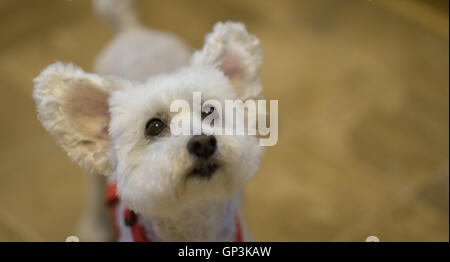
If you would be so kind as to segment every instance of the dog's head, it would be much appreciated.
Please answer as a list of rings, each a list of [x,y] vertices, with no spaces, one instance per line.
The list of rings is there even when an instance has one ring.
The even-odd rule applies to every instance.
[[[256,137],[245,135],[172,135],[170,124],[178,112],[171,112],[171,103],[176,100],[186,100],[192,107],[193,93],[200,92],[203,107],[201,115],[205,117],[213,115],[214,121],[222,121],[222,115],[214,113],[214,106],[204,102],[212,99],[223,105],[225,100],[234,99],[246,100],[262,97],[258,71],[262,61],[258,39],[248,34],[243,25],[238,23],[219,23],[207,37],[203,49],[193,54],[190,65],[174,73],[151,77],[144,84],[117,78],[106,78],[84,72],[73,65],[57,63],[47,67],[35,81],[34,97],[37,102],[39,119],[73,160],[91,173],[114,174],[117,180],[119,196],[132,209],[150,216],[165,216],[207,203],[224,200],[237,190],[256,172],[262,152]]]

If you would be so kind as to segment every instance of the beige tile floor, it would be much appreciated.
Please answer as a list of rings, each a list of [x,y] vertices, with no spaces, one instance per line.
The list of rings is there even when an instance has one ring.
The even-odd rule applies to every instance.
[[[139,12],[147,25],[176,33],[197,49],[201,46],[204,34],[219,20],[239,20],[245,22],[249,30],[260,38],[265,58],[262,77],[266,98],[279,100],[279,144],[268,149],[260,169],[246,189],[246,215],[255,239],[262,241],[364,241],[367,236],[376,235],[383,241],[449,241],[449,73],[448,1],[381,0],[261,1],[256,0],[234,1],[180,1],[138,1]],[[69,160],[36,120],[34,102],[31,97],[32,81],[42,68],[56,60],[71,61],[90,71],[96,55],[112,36],[112,30],[92,14],[89,1],[39,0],[0,0],[0,241],[48,240],[62,241],[71,234],[82,208],[85,183],[81,170]]]

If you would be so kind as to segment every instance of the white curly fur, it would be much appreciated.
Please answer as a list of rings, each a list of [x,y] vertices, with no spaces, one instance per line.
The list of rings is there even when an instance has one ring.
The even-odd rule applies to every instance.
[[[107,154],[107,150],[100,141],[88,145],[86,141],[92,141],[91,135],[84,130],[74,131],[80,129],[79,123],[73,122],[68,111],[68,103],[72,102],[70,97],[68,97],[72,90],[82,86],[88,86],[109,94],[113,86],[106,83],[106,80],[94,74],[89,74],[77,67],[71,64],[63,64],[58,62],[43,70],[39,76],[34,81],[35,87],[33,96],[37,104],[38,116],[43,125],[56,139],[58,143],[68,154],[70,158],[90,173],[107,174],[111,171]]]
[[[186,176],[193,167],[194,161],[186,149],[187,142],[191,136],[174,136],[170,135],[154,139],[145,138],[144,127],[148,120],[156,116],[168,124],[176,113],[170,113],[170,105],[172,101],[179,99],[192,102],[192,92],[201,91],[203,101],[210,99],[215,99],[224,103],[226,99],[234,99],[235,95],[229,82],[219,70],[211,67],[184,68],[176,73],[150,78],[144,85],[114,92],[110,100],[111,115],[110,132],[113,143],[117,161],[116,171],[119,193],[124,201],[133,209],[141,212],[149,216],[157,216],[161,217],[175,215],[200,203],[222,200],[230,196],[255,173],[259,162],[260,148],[255,137],[235,136],[217,136],[218,151],[217,158],[222,166],[212,178],[207,182],[199,180],[186,180]],[[127,190],[132,187],[136,190]]]
[[[261,94],[261,88],[259,74],[259,69],[262,63],[262,57],[261,50],[259,46],[259,39],[248,33],[245,27],[242,23],[235,23],[229,22],[225,23],[219,22],[214,26],[213,32],[207,35],[205,39],[205,44],[203,49],[195,52],[191,60],[191,65],[213,65],[218,68],[225,67],[223,56],[231,56],[231,59],[236,61],[237,65],[233,65],[240,68],[243,72],[241,79],[235,79],[234,84],[240,85],[234,88],[237,89],[237,94],[240,99],[245,100],[249,98],[258,98]]]
[[[39,118],[46,129],[51,133],[72,159],[90,173],[107,175],[117,181],[119,196],[131,209],[143,215],[147,221],[151,221],[159,239],[169,241],[196,241],[233,240],[234,225],[233,214],[237,211],[245,228],[240,207],[240,192],[244,184],[257,170],[262,152],[256,138],[251,136],[217,136],[217,152],[212,156],[221,166],[209,180],[187,178],[187,174],[195,166],[195,161],[185,148],[190,136],[172,136],[170,132],[160,137],[145,137],[144,128],[149,119],[157,117],[168,124],[174,115],[169,111],[171,102],[177,99],[192,101],[192,92],[202,91],[202,100],[215,99],[223,103],[227,99],[261,97],[258,71],[262,61],[258,38],[249,35],[242,23],[217,23],[212,33],[207,36],[204,48],[193,55],[190,65],[174,72],[161,74],[161,71],[172,71],[163,66],[158,68],[153,65],[147,68],[140,68],[139,77],[133,77],[132,66],[126,73],[116,66],[108,67],[108,63],[121,64],[125,52],[134,52],[133,57],[139,60],[137,54],[148,54],[154,58],[184,54],[184,47],[179,53],[166,49],[157,49],[158,56],[147,50],[130,49],[127,40],[115,42],[116,48],[105,49],[103,56],[103,74],[130,78],[130,80],[114,77],[107,78],[85,72],[72,64],[56,63],[47,67],[35,80],[35,89],[33,95],[37,104]],[[139,43],[140,48],[149,49],[154,41],[147,44]],[[172,40],[178,45],[177,39],[159,35],[166,41]],[[183,58],[171,65],[181,67]],[[249,234],[244,227],[244,237],[248,240]],[[146,34],[150,31],[139,31]],[[86,226],[83,231],[89,231]]]

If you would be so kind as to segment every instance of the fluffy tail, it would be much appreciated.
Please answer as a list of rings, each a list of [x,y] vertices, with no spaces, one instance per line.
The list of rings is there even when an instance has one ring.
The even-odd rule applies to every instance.
[[[93,4],[94,10],[97,14],[112,24],[116,31],[122,31],[126,30],[140,26],[134,6],[134,0],[93,0]]]

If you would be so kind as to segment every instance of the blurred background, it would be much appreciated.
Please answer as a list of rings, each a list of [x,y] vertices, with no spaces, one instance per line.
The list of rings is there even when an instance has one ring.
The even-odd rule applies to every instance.
[[[249,30],[261,40],[264,57],[262,81],[266,99],[279,99],[279,140],[276,146],[268,148],[259,171],[248,184],[245,199],[247,220],[256,241],[364,241],[369,236],[375,235],[382,241],[449,241],[449,9],[447,0],[327,0],[313,1],[285,0],[281,1],[257,0],[232,1],[180,0],[158,1],[137,1],[138,10],[144,25],[176,33],[197,50],[201,47],[205,36],[217,21],[235,20],[244,22]],[[37,120],[34,100],[32,100],[33,79],[44,67],[57,60],[72,61],[89,72],[97,54],[113,36],[112,28],[94,16],[89,0],[0,0],[0,241],[64,241],[67,236],[72,235],[83,206],[86,181],[80,168],[71,162]]]

